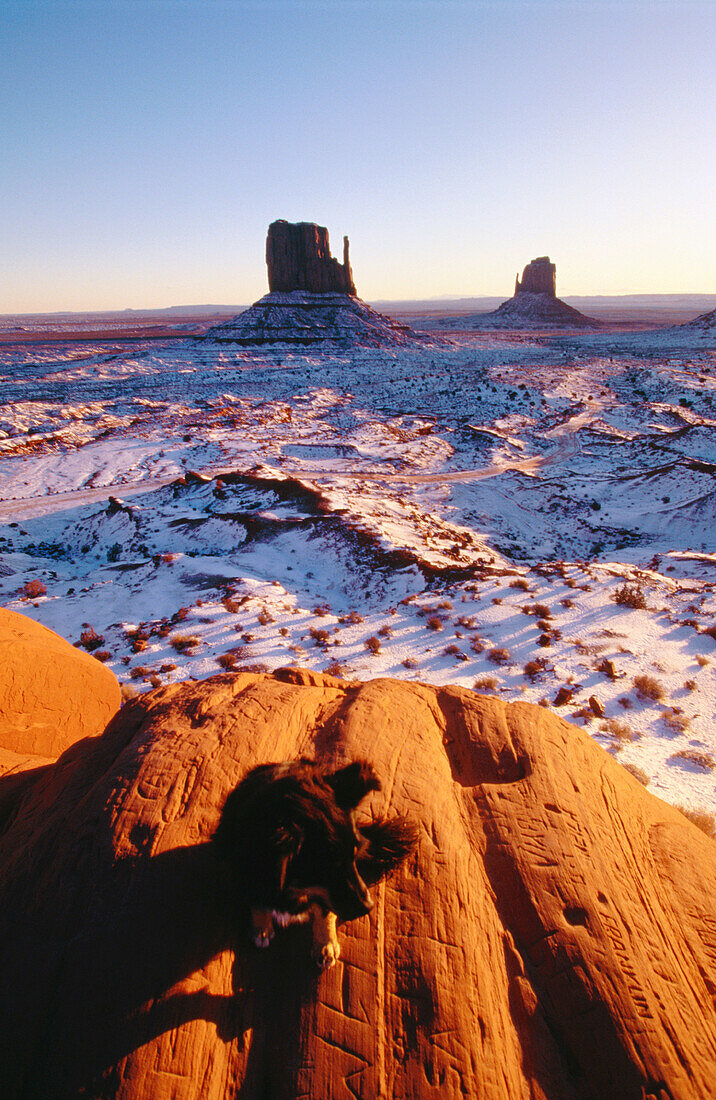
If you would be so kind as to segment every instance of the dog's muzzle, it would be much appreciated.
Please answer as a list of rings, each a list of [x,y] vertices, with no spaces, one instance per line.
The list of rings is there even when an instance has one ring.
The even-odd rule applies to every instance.
[[[374,907],[374,901],[369,889],[357,875],[355,881],[348,883],[345,895],[342,901],[339,914],[343,920],[356,919],[365,915]]]

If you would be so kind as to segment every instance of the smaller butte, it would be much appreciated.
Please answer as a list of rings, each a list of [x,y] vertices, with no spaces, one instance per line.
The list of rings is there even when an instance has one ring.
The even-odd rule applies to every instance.
[[[514,296],[503,303],[496,310],[483,316],[484,322],[510,328],[535,327],[578,327],[582,328],[597,327],[598,322],[575,309],[556,296],[556,265],[551,262],[548,256],[535,258],[524,268],[522,279],[516,276]]]

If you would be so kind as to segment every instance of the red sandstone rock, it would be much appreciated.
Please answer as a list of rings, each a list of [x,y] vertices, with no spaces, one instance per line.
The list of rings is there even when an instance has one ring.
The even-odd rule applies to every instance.
[[[11,754],[0,758],[0,773],[17,764],[17,756],[53,758],[79,739],[102,732],[108,721],[119,708],[121,700],[119,685],[113,673],[89,654],[75,648],[58,635],[23,615],[0,609],[0,747]]]
[[[285,292],[301,290],[317,293],[341,293],[356,296],[349,259],[349,239],[344,236],[344,258],[342,263],[331,257],[327,228],[311,223],[290,223],[284,220],[278,220],[269,225],[266,248],[266,258],[268,270],[269,290]]]
[[[688,1100],[712,1095],[716,1076],[716,911],[714,900],[716,845],[675,810],[654,798],[585,734],[543,708],[476,695],[468,691],[382,680],[359,684],[286,669],[274,675],[233,674],[159,689],[125,706],[102,737],[73,748],[18,796],[0,835],[1,1055],[3,1096],[197,1100],[383,1097],[575,1100]],[[372,762],[384,783],[368,804],[377,813],[407,813],[420,823],[421,845],[409,864],[377,888],[373,913],[340,928],[343,956],[333,969],[319,976],[308,957],[306,928],[283,930],[268,951],[257,952],[223,908],[221,877],[209,839],[227,793],[253,764],[304,755],[336,765],[361,756]]]
[[[516,277],[515,292],[543,293],[548,295],[552,298],[556,298],[556,265],[551,263],[548,257],[539,257],[530,262],[524,269],[522,280]]]

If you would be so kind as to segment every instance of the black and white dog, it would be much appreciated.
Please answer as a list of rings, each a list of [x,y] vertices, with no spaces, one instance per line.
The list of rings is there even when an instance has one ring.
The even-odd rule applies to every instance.
[[[249,772],[228,797],[212,842],[229,874],[232,893],[251,908],[253,942],[261,948],[270,945],[276,926],[311,920],[313,935],[313,956],[322,970],[332,966],[341,954],[335,924],[367,915],[374,903],[368,888],[400,865],[413,850],[417,842],[417,827],[407,819],[398,817],[357,825],[354,811],[368,793],[381,787],[371,765],[359,760],[333,772],[305,758],[294,762],[260,765]]]

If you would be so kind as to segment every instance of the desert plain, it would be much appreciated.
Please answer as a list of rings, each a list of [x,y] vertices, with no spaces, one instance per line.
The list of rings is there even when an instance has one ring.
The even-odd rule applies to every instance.
[[[596,329],[502,329],[481,325],[471,309],[404,307],[400,319],[422,333],[421,340],[396,347],[317,348],[249,347],[213,340],[205,330],[231,314],[192,314],[0,319],[0,605],[38,621],[94,655],[116,673],[126,695],[231,669],[268,670],[294,665],[361,681],[386,676],[547,705],[588,732],[659,797],[711,821],[716,810],[716,490],[716,329],[683,324],[698,311],[674,302],[641,308],[627,301],[605,311]]]

